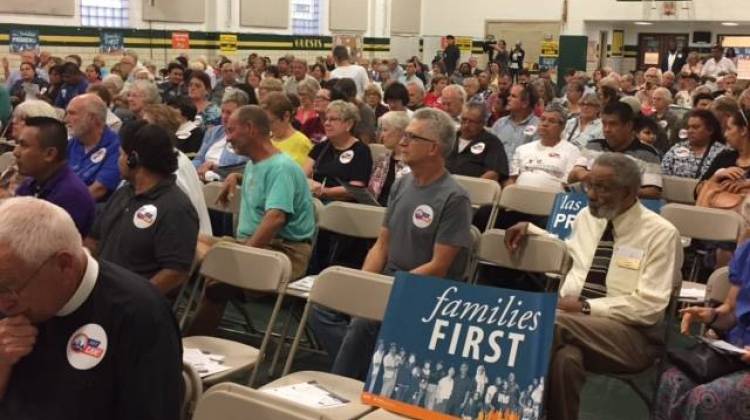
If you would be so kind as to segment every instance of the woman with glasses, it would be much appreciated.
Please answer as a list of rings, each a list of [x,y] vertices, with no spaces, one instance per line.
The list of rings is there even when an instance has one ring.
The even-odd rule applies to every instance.
[[[326,135],[323,122],[325,119],[326,110],[331,101],[331,94],[328,88],[323,87],[316,92],[313,101],[313,109],[317,115],[302,123],[300,130],[303,133],[314,143],[319,143],[323,141]]]
[[[600,106],[600,101],[598,96],[594,93],[587,93],[579,100],[579,114],[568,120],[562,135],[563,139],[581,149],[585,148],[587,144],[590,140],[603,138],[603,132],[601,119],[599,118]]]

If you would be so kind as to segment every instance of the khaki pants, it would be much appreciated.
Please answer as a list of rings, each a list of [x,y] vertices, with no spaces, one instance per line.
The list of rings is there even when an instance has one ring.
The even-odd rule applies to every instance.
[[[594,373],[637,373],[647,368],[652,364],[658,347],[658,332],[661,327],[639,328],[606,318],[558,311],[556,321],[549,376],[548,420],[578,420],[580,400],[580,392],[585,382],[587,370]]]

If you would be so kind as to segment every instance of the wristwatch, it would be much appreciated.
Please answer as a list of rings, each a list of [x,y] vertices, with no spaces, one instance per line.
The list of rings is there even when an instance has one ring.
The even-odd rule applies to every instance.
[[[581,302],[581,312],[586,315],[590,315],[591,311],[591,308],[589,303],[586,299],[582,299]]]

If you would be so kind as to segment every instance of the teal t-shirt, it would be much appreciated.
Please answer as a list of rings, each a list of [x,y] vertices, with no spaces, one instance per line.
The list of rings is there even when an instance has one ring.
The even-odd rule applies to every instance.
[[[315,229],[314,211],[311,193],[305,176],[300,166],[283,153],[278,153],[273,156],[253,165],[247,165],[244,172],[241,202],[237,235],[238,239],[243,240],[253,235],[268,210],[274,209],[282,211],[287,215],[287,222],[277,235],[283,239],[295,242],[308,241],[312,239]]]

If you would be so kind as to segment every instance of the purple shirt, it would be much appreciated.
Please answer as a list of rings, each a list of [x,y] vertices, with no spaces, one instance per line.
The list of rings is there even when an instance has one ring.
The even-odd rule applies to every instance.
[[[15,193],[18,196],[33,196],[55,204],[67,211],[75,223],[78,230],[84,238],[87,235],[94,221],[95,209],[95,203],[86,186],[66,163],[50,178],[42,184],[31,178],[26,179],[17,189]]]
[[[736,249],[733,257],[729,265],[729,280],[732,285],[739,287],[739,292],[736,299],[736,305],[735,314],[737,319],[737,323],[733,329],[729,332],[728,340],[733,344],[741,347],[750,345],[750,241],[746,241]]]

